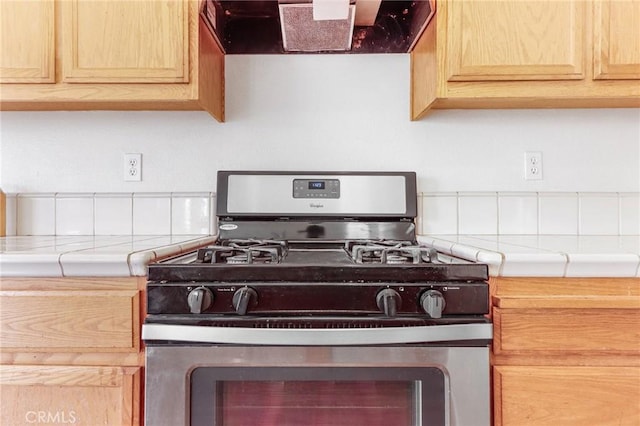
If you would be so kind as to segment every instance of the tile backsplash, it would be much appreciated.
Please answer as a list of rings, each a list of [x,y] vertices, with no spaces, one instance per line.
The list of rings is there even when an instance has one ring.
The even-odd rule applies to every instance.
[[[447,193],[419,193],[421,207],[420,234],[539,235],[638,235],[640,231],[640,193],[542,192],[452,192]]]
[[[640,235],[640,193],[538,192],[438,192],[418,194],[419,209],[418,232],[422,234],[538,235]],[[158,193],[32,193],[7,194],[7,235],[212,235],[217,233],[215,213],[216,193],[200,192]]]
[[[195,193],[59,193],[37,194],[31,193],[7,194],[7,235],[211,235],[216,233],[215,214],[215,193]]]

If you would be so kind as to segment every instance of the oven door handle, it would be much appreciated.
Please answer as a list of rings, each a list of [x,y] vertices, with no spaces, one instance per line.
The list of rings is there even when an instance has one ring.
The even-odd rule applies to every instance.
[[[222,344],[292,346],[346,346],[452,342],[482,340],[491,340],[493,333],[492,323],[480,323],[405,327],[325,329],[293,329],[225,327],[161,324],[154,323],[142,325],[142,339],[146,341],[167,341]]]

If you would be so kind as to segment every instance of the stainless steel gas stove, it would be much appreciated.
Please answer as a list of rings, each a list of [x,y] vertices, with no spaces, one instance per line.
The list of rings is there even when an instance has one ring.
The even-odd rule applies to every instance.
[[[453,258],[417,244],[415,224],[417,213],[415,173],[270,172],[218,171],[217,206],[219,233],[217,244],[149,266],[147,312],[142,335],[147,345],[146,424],[327,424],[344,424],[344,415],[326,411],[333,394],[349,400],[355,391],[390,388],[375,399],[373,408],[353,400],[347,405],[355,411],[348,424],[444,425],[489,424],[489,371],[488,348],[493,329],[485,316],[489,311],[488,266]],[[264,398],[282,385],[292,387],[283,397],[288,403],[267,403]],[[405,390],[393,411],[386,410],[394,385]],[[323,420],[301,422],[298,414],[302,409]],[[237,395],[242,388],[263,389],[256,394]],[[370,409],[382,414],[371,417]],[[185,397],[175,398],[176,390]]]

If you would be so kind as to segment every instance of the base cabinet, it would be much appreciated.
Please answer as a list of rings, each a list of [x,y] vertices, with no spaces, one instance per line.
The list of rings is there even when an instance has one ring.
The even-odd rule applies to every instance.
[[[10,426],[57,424],[136,426],[141,424],[143,400],[142,387],[144,360],[140,336],[140,324],[143,313],[142,293],[145,283],[144,278],[3,278],[0,282],[0,395],[0,424]]]
[[[495,426],[582,426],[587,425],[640,426],[640,278],[601,279],[581,278],[510,278],[498,277],[491,279],[494,333],[492,349],[493,399],[493,418]]]
[[[11,425],[55,424],[114,425],[131,426],[140,424],[139,396],[141,381],[141,367],[42,366],[0,366],[0,385],[2,389],[0,396],[0,403],[2,407],[2,424]]]
[[[494,425],[543,426],[569,425],[632,426],[640,425],[640,367],[546,366],[497,366],[493,368],[494,396],[501,402],[494,412]]]

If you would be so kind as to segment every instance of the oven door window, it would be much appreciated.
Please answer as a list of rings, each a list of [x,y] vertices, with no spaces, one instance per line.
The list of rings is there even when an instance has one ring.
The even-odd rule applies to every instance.
[[[386,367],[378,368],[347,367],[333,368],[311,367],[200,367],[193,371],[191,377],[191,426],[297,426],[306,425],[339,426],[442,426],[448,424],[448,380],[443,371],[435,367],[419,368]]]

